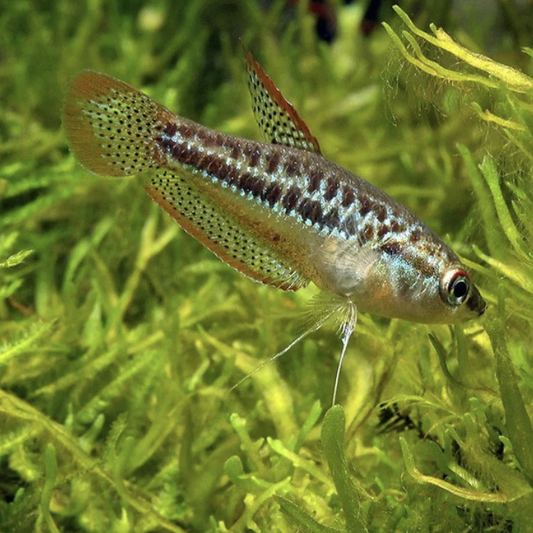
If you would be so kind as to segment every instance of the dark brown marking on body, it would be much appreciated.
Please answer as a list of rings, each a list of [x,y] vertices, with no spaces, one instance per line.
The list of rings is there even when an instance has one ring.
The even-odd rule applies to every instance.
[[[248,144],[244,152],[247,157],[248,161],[248,165],[252,168],[256,167],[259,161],[261,154],[261,152],[258,147]]]
[[[285,209],[286,213],[288,213],[295,207],[298,200],[301,195],[300,187],[295,186],[289,189],[288,189],[282,200],[282,205]]]
[[[388,234],[390,231],[390,227],[384,224],[382,225],[381,225],[378,231],[378,237],[381,238]]]
[[[247,193],[251,193],[253,197],[257,197],[261,195],[264,187],[264,182],[261,180],[256,178],[252,175],[248,173],[244,173],[240,178],[238,187],[243,191]]]
[[[209,147],[207,146],[212,146],[212,136],[213,138],[212,132],[202,127],[200,127],[196,129],[195,135],[198,142],[204,146]]]
[[[227,175],[230,167],[220,158],[213,154],[206,154],[203,159],[203,163],[201,169],[209,174],[218,178],[223,179],[223,176]]]
[[[313,167],[310,172],[309,177],[309,181],[308,192],[311,193],[315,192],[319,188],[323,178],[323,171],[317,167]]]
[[[383,204],[379,204],[377,208],[377,210],[376,214],[377,218],[380,223],[383,223],[387,217],[387,212],[386,208]]]
[[[157,137],[156,140],[157,144],[167,153],[172,152],[175,145],[175,141],[165,135],[163,136]]]
[[[327,201],[331,201],[336,195],[339,188],[339,180],[334,176],[330,176],[329,178],[328,176],[326,191],[324,197]]]
[[[221,175],[221,179],[226,182],[229,186],[237,185],[239,177],[237,170],[234,166],[226,165],[226,172],[225,172]]]
[[[174,136],[177,130],[177,126],[175,122],[169,122],[165,127],[162,132],[164,136],[172,137]]]
[[[374,238],[374,229],[372,225],[368,224],[369,225],[366,225],[362,233],[366,241],[367,242],[372,241]]]
[[[266,202],[272,207],[278,202],[281,197],[282,193],[282,188],[279,183],[271,183],[265,188],[261,199]]]
[[[391,225],[390,228],[393,233],[400,233],[402,230],[403,232],[403,227],[401,225],[397,220],[393,220]]]
[[[224,134],[215,131],[211,131],[204,128],[200,128],[197,133],[203,146],[207,148],[218,147],[223,146],[225,139]]]
[[[178,144],[173,150],[173,154],[180,163],[185,164],[194,164],[195,160],[196,160],[194,151],[192,150],[185,144],[180,146]]]
[[[418,228],[417,228],[413,230],[410,236],[410,240],[411,244],[415,244],[420,240],[422,233]]]
[[[280,154],[278,150],[273,150],[268,154],[267,155],[267,172],[271,174],[277,171],[279,164],[280,158]]]
[[[192,130],[190,126],[185,124],[180,124],[177,126],[177,130],[183,138],[190,139],[192,136]],[[203,129],[199,128],[196,133],[198,133]]]
[[[285,171],[287,175],[291,177],[295,176],[298,172],[300,168],[300,164],[297,158],[291,154],[289,154],[287,158],[287,161],[285,167]]]
[[[230,148],[230,157],[235,160],[240,158],[242,151],[240,144],[237,142],[232,142]]]
[[[296,207],[296,211],[301,215],[304,220],[310,220],[314,224],[322,221],[323,217],[323,213],[321,205],[318,201],[314,201],[308,198],[306,198]]]
[[[438,270],[429,263],[420,255],[416,254],[416,255],[407,257],[407,261],[413,266],[413,268],[427,276],[436,275],[438,274]]]
[[[373,205],[369,198],[368,197],[364,197],[361,201],[361,206],[359,210],[359,213],[361,217],[363,217],[367,215],[372,209]]]
[[[171,151],[172,157],[181,164],[197,166],[200,160],[199,154],[197,150],[189,147],[187,143],[182,143],[173,143]]]
[[[354,203],[355,199],[355,195],[353,189],[349,187],[343,189],[342,207],[346,208],[350,206]]]

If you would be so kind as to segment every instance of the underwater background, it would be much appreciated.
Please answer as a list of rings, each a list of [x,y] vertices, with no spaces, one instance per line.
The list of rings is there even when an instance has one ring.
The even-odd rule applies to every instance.
[[[404,1],[394,10],[391,2],[251,0],[139,1],[0,0],[0,532],[149,532],[530,531],[533,523],[533,343],[532,168],[533,156],[533,4],[525,1]],[[248,95],[241,42],[252,52],[318,138],[324,155],[399,199],[451,245],[471,271],[489,307],[483,318],[460,326],[429,326],[361,314],[343,367],[337,407],[329,409],[341,343],[332,323],[230,391],[248,373],[287,345],[299,334],[306,303],[317,291],[313,286],[291,294],[256,284],[226,266],[185,233],[144,194],[142,177],[121,179],[92,176],[70,154],[60,119],[64,92],[70,80],[84,68],[105,72],[141,89],[176,113],[226,133],[259,139]]]

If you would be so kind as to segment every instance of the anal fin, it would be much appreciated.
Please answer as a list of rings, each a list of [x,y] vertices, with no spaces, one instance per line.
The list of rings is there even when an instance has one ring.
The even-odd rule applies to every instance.
[[[185,231],[190,234],[222,260],[243,274],[259,282],[285,290],[295,291],[307,285],[309,281],[304,278],[285,260],[281,258],[262,240],[244,227],[231,214],[225,213],[201,191],[194,181],[194,174],[184,169],[171,171],[163,170],[154,172],[145,186],[148,195],[175,219]]]

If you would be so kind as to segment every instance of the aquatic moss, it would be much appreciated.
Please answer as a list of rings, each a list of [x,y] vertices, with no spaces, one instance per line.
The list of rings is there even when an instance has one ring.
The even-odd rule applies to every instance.
[[[421,530],[526,531],[532,519],[531,404],[533,398],[531,219],[532,102],[531,55],[529,31],[514,2],[506,2],[506,25],[499,28],[503,60],[491,61],[484,52],[492,28],[482,22],[469,30],[456,20],[448,2],[427,2],[415,25],[403,10],[384,14],[387,25],[366,40],[355,31],[363,8],[338,6],[340,36],[330,48],[316,39],[313,19],[303,4],[288,14],[281,0],[262,8],[247,0],[176,2],[41,2],[22,0],[4,7],[0,21],[2,69],[0,131],[0,527],[2,531],[330,531],[408,531]],[[143,194],[140,178],[117,180],[89,176],[69,153],[59,120],[64,86],[82,68],[98,69],[128,81],[182,114],[229,133],[258,137],[248,102],[239,37],[250,48],[307,121],[327,155],[402,200],[451,243],[472,270],[490,307],[485,319],[460,327],[426,326],[362,315],[342,373],[339,406],[328,411],[340,345],[333,328],[325,328],[230,392],[240,378],[289,343],[297,333],[298,315],[315,290],[289,295],[249,282],[222,264],[178,228]]]

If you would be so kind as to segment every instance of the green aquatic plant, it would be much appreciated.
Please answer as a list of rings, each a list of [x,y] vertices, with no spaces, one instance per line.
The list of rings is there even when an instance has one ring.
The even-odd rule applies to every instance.
[[[505,3],[512,31],[501,41],[505,59],[489,60],[482,44],[457,26],[440,1],[430,2],[415,23],[399,8],[368,41],[353,30],[364,12],[360,6],[339,8],[339,36],[331,48],[319,42],[305,2],[288,18],[281,0],[265,8],[247,0],[107,4],[99,0],[43,2],[22,0],[5,7],[0,18],[2,69],[0,130],[0,531],[8,531],[383,531],[527,531],[531,523],[533,468],[530,450],[533,385],[531,222],[532,105],[531,52],[528,35],[514,2]],[[258,137],[249,105],[239,38],[253,51],[320,140],[324,154],[397,197],[451,243],[474,273],[489,307],[485,319],[461,327],[427,326],[363,315],[346,360],[339,390],[341,406],[328,409],[340,346],[333,328],[314,335],[275,364],[269,365],[229,393],[231,386],[294,338],[300,312],[314,288],[289,295],[253,283],[233,273],[180,230],[145,197],[139,178],[119,180],[90,176],[70,156],[59,120],[66,81],[83,68],[97,69],[128,81],[179,113],[227,133]],[[423,23],[434,15],[447,31]]]

